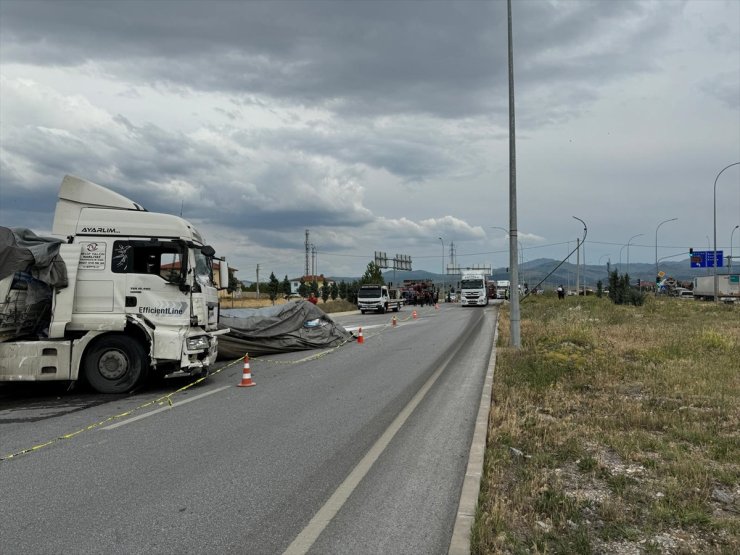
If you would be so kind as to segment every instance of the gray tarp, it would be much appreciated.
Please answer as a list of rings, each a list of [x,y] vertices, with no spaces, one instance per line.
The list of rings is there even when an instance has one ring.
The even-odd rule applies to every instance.
[[[0,280],[18,271],[26,272],[35,278],[53,287],[62,288],[68,285],[66,267],[63,260],[58,255],[61,239],[39,236],[29,229],[0,227]]]
[[[232,309],[221,313],[220,320],[220,328],[230,328],[230,332],[218,337],[218,351],[219,359],[235,359],[247,353],[253,356],[275,353],[334,347],[351,339],[352,334],[336,323],[319,308],[306,300],[260,309]]]

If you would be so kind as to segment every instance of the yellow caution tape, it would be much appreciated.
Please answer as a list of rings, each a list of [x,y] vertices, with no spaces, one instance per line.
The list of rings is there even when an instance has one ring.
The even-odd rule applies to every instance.
[[[172,397],[204,381],[206,377],[215,375],[244,360],[242,356],[212,372],[168,394],[151,401],[142,404],[128,411],[114,415],[73,432],[61,435],[48,441],[0,458],[0,462],[6,461],[28,453],[36,451],[62,440],[70,439],[84,432],[92,430],[113,421],[129,416],[138,411],[153,405],[163,405],[166,401],[169,406],[173,407]],[[318,359],[336,351],[352,340],[348,339],[332,348],[294,361],[286,361],[256,357],[260,361],[274,364],[291,365],[298,364]],[[391,327],[393,323],[389,322],[381,327],[378,332],[365,337],[366,339],[378,336]],[[397,321],[409,321],[413,316],[408,316],[402,320]]]
[[[192,382],[168,394],[151,401],[142,404],[125,412],[110,417],[73,432],[61,435],[48,441],[6,456],[0,457],[0,462],[12,459],[24,454],[32,452],[48,446],[62,440],[70,439],[82,433],[96,428],[115,420],[129,416],[135,412],[154,405],[162,405],[165,401],[172,407],[172,396],[182,392],[205,380],[207,376],[203,376]],[[213,376],[243,360],[243,356],[231,362],[208,374],[209,376]]]

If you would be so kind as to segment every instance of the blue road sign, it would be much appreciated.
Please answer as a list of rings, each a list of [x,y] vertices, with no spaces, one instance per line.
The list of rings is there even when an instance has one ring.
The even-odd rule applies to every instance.
[[[691,268],[709,268],[714,267],[714,251],[698,251],[694,250],[690,258]],[[724,259],[723,255],[723,251],[719,250],[717,252],[717,260],[716,265],[718,268],[723,266]]]

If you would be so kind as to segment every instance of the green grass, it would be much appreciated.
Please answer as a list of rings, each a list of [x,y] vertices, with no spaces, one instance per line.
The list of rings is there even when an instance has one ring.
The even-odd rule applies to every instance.
[[[609,553],[619,544],[646,553],[666,552],[665,537],[674,543],[674,552],[729,553],[740,552],[740,499],[729,505],[715,499],[717,489],[734,496],[740,487],[740,307],[650,298],[640,307],[614,305],[604,298],[569,298],[563,301],[541,296],[522,303],[521,331],[523,346],[519,351],[508,347],[508,315],[505,307],[501,314],[498,351],[485,466],[471,546],[473,553]]]

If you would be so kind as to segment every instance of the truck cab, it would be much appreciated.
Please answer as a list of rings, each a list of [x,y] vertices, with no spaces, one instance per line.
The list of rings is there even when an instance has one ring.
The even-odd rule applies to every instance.
[[[215,252],[189,222],[176,216],[149,212],[136,203],[106,188],[72,176],[66,176],[62,183],[54,217],[53,234],[66,239],[59,247],[58,257],[66,269],[67,285],[51,287],[51,308],[48,330],[0,343],[0,380],[75,380],[84,377],[94,389],[108,394],[130,391],[150,373],[164,375],[179,371],[194,375],[205,375],[217,356],[217,336],[229,330],[218,330],[219,300],[212,272]],[[228,266],[221,261],[221,283],[228,283]]]
[[[487,306],[489,303],[486,274],[482,272],[466,272],[461,275],[460,288],[460,302],[461,306]]]
[[[397,290],[389,290],[388,286],[377,284],[368,284],[360,286],[358,293],[358,307],[363,315],[368,311],[375,311],[380,313],[384,313],[391,310],[398,312],[403,304],[403,300],[399,295]]]

